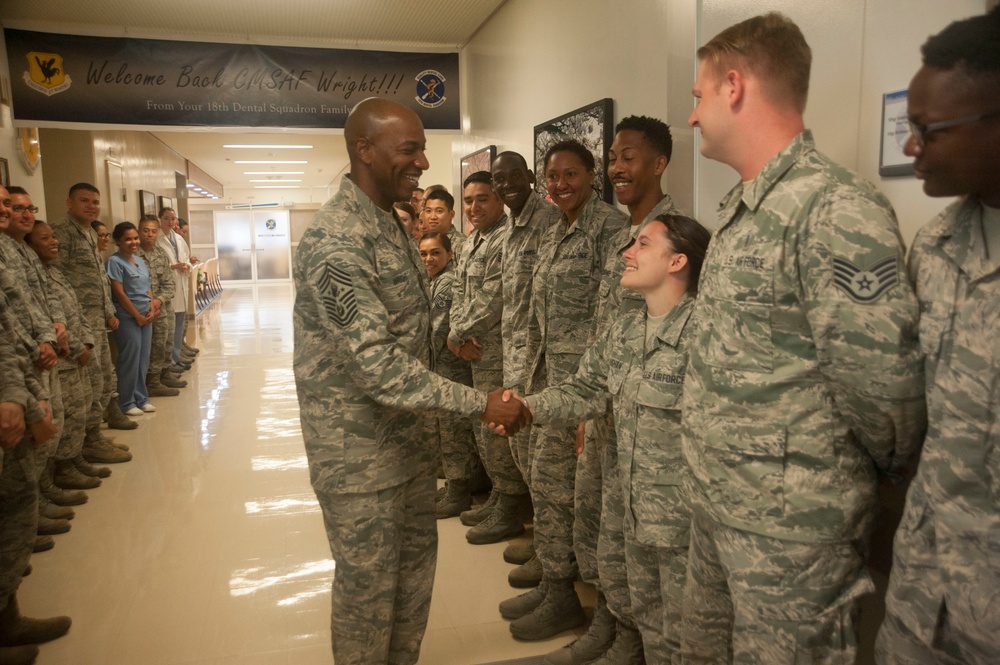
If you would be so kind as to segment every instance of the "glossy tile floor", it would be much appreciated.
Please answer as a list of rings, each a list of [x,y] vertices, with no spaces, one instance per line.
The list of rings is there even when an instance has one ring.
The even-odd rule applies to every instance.
[[[38,662],[43,665],[157,665],[161,664],[304,665],[332,663],[329,629],[330,583],[335,572],[316,499],[310,487],[300,432],[292,367],[291,285],[228,289],[196,322],[202,351],[179,397],[154,399],[158,412],[141,416],[139,429],[112,434],[132,447],[134,461],[113,466],[113,475],[79,508],[70,533],[56,537],[56,549],[32,557],[34,572],[24,582],[18,595],[27,616],[71,615],[74,624],[68,636],[42,647]],[[574,638],[569,632],[542,643],[516,643],[497,611],[497,603],[515,593],[505,582],[511,566],[502,561],[503,544],[471,547],[464,539],[465,528],[455,519],[441,521],[438,568],[429,624],[419,663],[438,665],[470,665],[544,654]]]

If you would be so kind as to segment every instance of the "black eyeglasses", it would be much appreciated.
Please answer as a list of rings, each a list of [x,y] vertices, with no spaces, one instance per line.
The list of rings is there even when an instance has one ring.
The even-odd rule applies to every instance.
[[[926,137],[929,133],[995,117],[1000,117],[1000,109],[982,114],[972,115],[950,120],[925,124],[916,122],[911,118],[908,119],[909,128],[912,135],[918,144],[924,145]]]
[[[110,237],[112,233],[97,233],[97,237],[100,239],[105,239]]]
[[[29,211],[32,213],[37,213],[40,209],[35,205],[28,206],[17,204],[12,206],[12,210],[15,212],[20,213],[27,211]]]

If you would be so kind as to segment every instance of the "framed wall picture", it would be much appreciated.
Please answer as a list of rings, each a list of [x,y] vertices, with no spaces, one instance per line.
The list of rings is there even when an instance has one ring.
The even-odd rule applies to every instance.
[[[489,145],[461,158],[460,180],[455,193],[455,205],[458,210],[459,227],[467,236],[470,232],[464,217],[464,211],[461,203],[462,195],[462,184],[470,174],[480,171],[490,171],[492,163],[496,156],[496,145]]]
[[[175,203],[173,197],[159,196],[159,209],[168,208],[174,209],[176,213]],[[157,212],[158,215],[158,209]]]
[[[0,185],[6,187],[10,187],[10,176],[9,165],[8,160],[4,158],[0,158]]]
[[[612,187],[606,176],[604,167],[608,150],[613,139],[614,117],[614,108],[613,99],[605,98],[535,126],[534,131],[534,170],[536,178],[536,189],[541,197],[547,197],[544,174],[544,157],[550,146],[562,140],[574,139],[579,141],[593,153],[597,166],[595,170],[595,188],[604,201],[612,203]]]
[[[156,201],[156,197],[154,193],[146,190],[139,190],[139,201],[140,209],[139,213],[140,217],[146,214],[157,215]]]
[[[905,176],[912,176],[915,172],[912,158],[903,153],[904,147],[910,135],[907,106],[907,90],[883,94],[882,117],[882,128],[880,152],[879,175],[884,177]]]

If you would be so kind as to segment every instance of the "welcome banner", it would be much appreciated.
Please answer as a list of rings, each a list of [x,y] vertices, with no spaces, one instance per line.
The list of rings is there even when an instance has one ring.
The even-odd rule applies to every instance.
[[[417,112],[427,129],[460,130],[458,53],[420,53],[269,46],[68,35],[4,29],[15,121],[155,125],[322,128],[343,128],[349,110],[360,100],[374,96],[396,100]]]

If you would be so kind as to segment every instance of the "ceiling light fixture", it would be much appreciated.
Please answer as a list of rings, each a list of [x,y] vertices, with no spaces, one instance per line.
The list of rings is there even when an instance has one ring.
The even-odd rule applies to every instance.
[[[249,179],[248,181],[252,183],[299,183],[303,181],[300,179]]]
[[[283,186],[281,185],[269,185],[271,186],[266,185],[260,186],[262,185],[258,185],[253,187],[255,189],[298,189],[302,186],[294,185]]]
[[[314,145],[291,145],[269,144],[228,144],[223,146],[223,148],[240,149],[252,149],[256,148],[265,149],[312,149]]]
[[[243,175],[304,175],[304,171],[246,171]]]
[[[307,164],[308,162],[304,160],[237,160],[233,163],[240,164]]]

